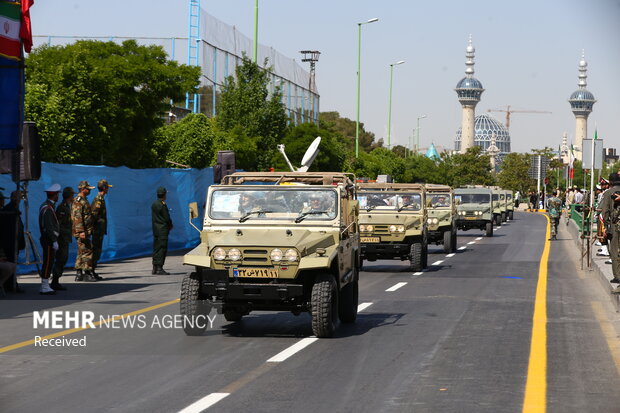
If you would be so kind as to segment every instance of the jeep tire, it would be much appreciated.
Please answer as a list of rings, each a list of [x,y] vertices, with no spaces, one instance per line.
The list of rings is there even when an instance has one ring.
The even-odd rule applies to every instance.
[[[200,295],[199,286],[200,288],[200,278],[196,272],[193,272],[185,276],[182,281],[180,299],[180,314],[189,318],[205,314],[202,302],[199,301]],[[182,327],[187,336],[197,336],[202,334],[206,328],[206,324],[200,323],[189,324],[184,322]]]
[[[342,288],[340,292],[339,303],[339,318],[342,323],[354,323],[356,319],[357,314],[359,290],[359,283],[356,277],[354,280]]]
[[[501,215],[501,220],[502,222],[506,222],[507,220],[507,214],[506,212],[502,212]]]
[[[512,221],[514,218],[514,211],[509,211],[509,219]]]
[[[338,303],[338,293],[336,283],[332,274],[321,274],[318,275],[312,288],[311,297],[311,307],[312,329],[315,336],[319,338],[325,338],[332,337],[337,327],[339,318],[338,313],[339,306]]]
[[[486,225],[486,237],[492,237],[493,235],[493,223],[491,222],[487,222]]]
[[[410,256],[409,256],[411,268],[414,271],[422,271],[424,268],[424,264],[422,255],[423,253],[422,242],[416,242],[410,245],[410,251]]]
[[[445,230],[443,234],[443,248],[445,253],[452,253],[453,251],[453,234],[451,230]]]

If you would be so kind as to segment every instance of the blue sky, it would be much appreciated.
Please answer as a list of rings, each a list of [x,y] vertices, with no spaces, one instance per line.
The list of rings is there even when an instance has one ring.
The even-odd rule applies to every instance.
[[[392,111],[392,145],[407,143],[419,115],[428,115],[421,122],[421,147],[431,142],[452,148],[456,130],[460,126],[461,110],[453,88],[464,75],[467,38],[471,32],[476,50],[476,75],[486,89],[476,110],[477,114],[510,105],[515,109],[545,110],[553,114],[512,114],[511,121],[512,150],[522,152],[545,146],[557,147],[564,131],[568,132],[569,139],[574,137],[575,123],[567,98],[577,88],[578,62],[584,48],[588,65],[588,88],[598,100],[589,119],[589,135],[593,135],[595,123],[606,147],[620,147],[620,0],[592,0],[587,2],[574,0],[469,1],[355,0],[261,0],[259,4],[259,42],[297,59],[301,49],[314,49],[322,52],[317,68],[317,87],[321,95],[321,111],[335,110],[355,120],[357,23],[375,17],[381,19],[362,28],[362,90],[361,121],[379,138],[387,135],[387,113],[389,86],[389,64],[401,60],[407,63],[394,68]],[[37,0],[31,11],[34,35],[187,37],[188,0],[106,0]],[[203,10],[252,37],[253,32],[254,0],[201,0]],[[504,113],[492,113],[500,121],[504,121]]]

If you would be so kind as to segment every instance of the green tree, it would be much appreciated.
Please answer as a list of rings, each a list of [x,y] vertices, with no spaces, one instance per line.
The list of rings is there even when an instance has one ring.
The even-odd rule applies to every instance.
[[[356,122],[350,119],[341,117],[339,113],[335,111],[330,112],[320,112],[320,121],[319,121],[321,129],[326,129],[336,133],[342,136],[349,152],[355,153]],[[375,143],[375,137],[374,133],[366,131],[362,122],[360,122],[359,145],[360,151],[370,152],[375,148],[384,146],[382,139]]]
[[[519,190],[521,194],[525,194],[535,186],[535,180],[529,177],[528,173],[530,166],[530,155],[526,153],[524,154],[513,152],[506,155],[501,165],[501,170],[497,176],[498,185],[503,188],[515,191]]]
[[[478,146],[470,147],[464,154],[459,153],[451,155],[447,154],[443,154],[442,159],[442,166],[443,176],[439,179],[444,183],[454,187],[470,184],[495,185],[495,180],[491,172],[490,157],[481,153],[482,149]]]
[[[242,136],[254,142],[254,147],[259,148],[252,157],[243,156],[238,159],[239,167],[248,170],[265,170],[274,165],[275,156],[277,152],[276,145],[284,137],[287,127],[287,119],[284,105],[282,103],[282,94],[278,86],[270,97],[268,86],[269,80],[269,72],[261,68],[255,63],[244,56],[242,64],[236,67],[236,77],[229,76],[222,90],[218,104],[217,111],[218,127],[227,132],[233,132],[237,136]]]
[[[194,92],[199,82],[200,69],[168,60],[165,52],[161,46],[141,46],[131,39],[119,45],[113,42],[81,41],[65,46],[42,46],[34,50],[27,58],[25,107],[27,119],[35,121],[39,127],[43,160],[64,163],[106,164],[113,166],[124,165],[135,168],[152,166],[154,162],[152,148],[154,140],[154,131],[163,124],[163,113],[168,110],[170,99],[181,100],[186,92]]]
[[[159,129],[153,150],[158,154],[158,166],[171,166],[164,162],[168,160],[195,168],[205,168],[215,164],[217,151],[229,149],[230,147],[226,134],[218,130],[214,119],[209,119],[203,114],[190,114],[178,122],[163,126]]]

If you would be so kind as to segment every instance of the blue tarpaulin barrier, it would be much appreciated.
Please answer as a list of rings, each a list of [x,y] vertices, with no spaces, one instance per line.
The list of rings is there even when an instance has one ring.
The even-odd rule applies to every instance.
[[[28,209],[29,228],[38,250],[41,251],[39,239],[38,213],[39,207],[45,200],[44,189],[55,183],[59,183],[61,187],[72,186],[77,193],[77,185],[82,180],[86,180],[95,188],[99,179],[107,179],[112,186],[106,197],[106,203],[108,219],[108,234],[104,239],[102,256],[100,262],[140,256],[151,255],[153,239],[151,225],[151,205],[156,198],[156,189],[162,185],[168,190],[166,202],[169,208],[174,227],[170,233],[169,244],[169,251],[195,247],[199,242],[199,234],[189,223],[188,203],[198,202],[200,214],[204,211],[207,187],[213,183],[213,168],[198,169],[132,169],[124,167],[114,167],[56,164],[43,162],[41,180],[29,182],[28,191],[29,211]],[[0,186],[5,188],[4,194],[8,197],[10,192],[16,188],[9,175],[0,175]],[[75,262],[77,243],[73,240],[67,265],[72,267]],[[21,274],[36,271],[36,265],[20,265],[17,270]],[[94,188],[88,198],[91,204],[98,191]],[[25,225],[25,206],[23,201],[20,207]],[[21,250],[19,262],[24,262],[25,252]],[[195,219],[195,226],[201,227],[201,219]],[[63,201],[60,193],[58,202]]]

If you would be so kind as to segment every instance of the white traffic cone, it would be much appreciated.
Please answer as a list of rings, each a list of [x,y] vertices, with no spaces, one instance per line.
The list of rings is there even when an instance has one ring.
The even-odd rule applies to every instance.
[[[55,294],[55,290],[52,289],[49,285],[49,280],[47,279],[41,279],[41,283],[40,294],[43,295],[53,295]]]

